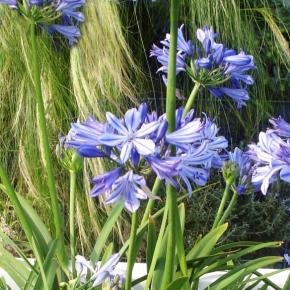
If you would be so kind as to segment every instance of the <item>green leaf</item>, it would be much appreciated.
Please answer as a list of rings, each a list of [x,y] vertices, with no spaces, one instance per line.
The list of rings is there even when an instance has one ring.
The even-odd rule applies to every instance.
[[[23,289],[28,278],[30,274],[30,273],[29,269],[23,263],[18,260],[11,254],[0,244],[0,268],[1,268],[6,271],[20,289]]]
[[[290,289],[290,274],[289,274],[285,284],[284,285],[283,290],[287,290]]]
[[[37,270],[35,268],[29,261],[26,257],[25,253],[20,249],[14,241],[12,241],[0,228],[0,243],[4,246],[8,245],[14,249],[19,256],[20,257],[21,257],[26,264],[28,268],[30,268],[33,272],[38,274]]]
[[[47,250],[47,246],[51,241],[52,239],[48,229],[41,219],[37,213],[28,201],[19,194],[17,194],[17,196],[23,208],[31,226],[31,228],[35,236],[36,241],[37,240],[38,244],[42,245],[43,248]]]
[[[170,284],[169,285],[166,289],[167,290],[178,290],[182,289],[182,288],[185,284],[187,282],[188,278],[187,276],[178,278],[175,280]]]
[[[121,201],[116,204],[102,229],[100,233],[90,257],[91,261],[94,263],[98,261],[102,251],[104,247],[108,237],[112,230],[123,209],[124,205],[124,201]]]
[[[50,243],[48,252],[46,257],[43,263],[41,261],[37,255],[36,254],[36,259],[39,267],[40,269],[40,273],[35,284],[34,290],[44,289],[47,290],[53,289],[56,276],[57,266],[56,260],[55,258],[56,252],[57,252],[60,245],[59,240],[54,240]]]
[[[194,278],[196,278],[213,271],[219,268],[223,265],[227,265],[230,262],[237,259],[249,254],[255,252],[264,248],[277,248],[281,246],[281,242],[270,242],[266,243],[262,243],[246,248],[235,253],[229,254],[224,258],[216,258],[216,261],[209,261],[205,259],[205,261],[199,267],[203,269],[202,270],[196,273],[195,272]]]
[[[178,212],[179,210],[179,215],[175,215],[176,230],[176,234],[177,238],[176,241],[177,253],[181,270],[182,274],[186,277],[188,275],[187,270],[187,265],[185,253],[184,248],[184,242],[183,235],[185,223],[185,208],[184,203],[179,204]]]
[[[206,235],[198,242],[197,242],[188,254],[186,258],[187,260],[191,260],[196,258],[205,256],[209,255],[216,244],[217,242],[227,229],[228,225],[227,223],[224,224],[212,230]]]
[[[103,255],[101,263],[101,266],[103,266],[112,254],[113,253],[113,249],[114,247],[113,242],[111,242],[106,249]]]
[[[258,269],[261,268],[274,264],[281,261],[284,258],[273,256],[268,256],[270,257],[265,257],[256,259],[235,267],[227,273],[221,277],[211,284],[210,285],[210,289],[213,290],[218,290],[227,289],[237,281],[237,279],[241,279],[252,273]]]
[[[149,220],[148,227],[147,240],[146,257],[147,271],[148,273],[152,262],[152,261],[157,238],[156,230],[155,221],[150,215],[148,219]]]

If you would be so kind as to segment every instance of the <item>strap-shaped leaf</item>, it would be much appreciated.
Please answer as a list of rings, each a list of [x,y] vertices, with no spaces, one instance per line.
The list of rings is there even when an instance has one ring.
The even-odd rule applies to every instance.
[[[30,274],[30,273],[29,269],[25,266],[25,264],[16,259],[16,258],[5,249],[4,249],[2,245],[0,243],[0,257],[1,255],[0,262],[0,268],[1,268],[8,273],[8,274],[13,280],[20,289],[23,289],[28,278]]]
[[[265,257],[256,259],[235,267],[226,274],[221,277],[211,284],[209,286],[211,290],[216,290],[229,289],[229,287],[235,283],[237,279],[241,279],[252,273],[258,269],[261,268],[274,264],[281,261],[283,259],[282,257],[274,256],[268,256],[270,257]]]
[[[121,201],[116,204],[112,210],[112,211],[101,231],[95,245],[90,258],[93,263],[94,263],[99,260],[102,251],[104,247],[108,237],[112,230],[122,211],[124,206],[124,203],[125,202]]]
[[[183,277],[178,278],[171,283],[166,289],[167,290],[178,290],[182,289],[182,288],[185,284],[188,278],[187,276]]]
[[[155,221],[150,215],[148,219],[149,220],[148,227],[147,239],[146,256],[147,272],[149,272],[149,271],[153,257],[157,238],[156,230]]]
[[[40,269],[40,273],[35,284],[34,288],[35,290],[42,289],[48,290],[53,289],[56,275],[57,267],[55,256],[59,246],[59,244],[58,240],[54,240],[50,243],[48,252],[46,257],[43,263],[38,259],[40,258],[36,256],[36,258],[38,265]]]
[[[188,254],[186,258],[188,259],[186,260],[190,260],[209,255],[216,244],[217,242],[227,229],[228,225],[227,223],[224,224],[212,230],[199,241],[196,243]]]

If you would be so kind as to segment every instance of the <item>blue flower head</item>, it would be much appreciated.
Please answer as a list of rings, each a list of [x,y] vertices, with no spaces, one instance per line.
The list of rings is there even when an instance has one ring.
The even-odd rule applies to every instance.
[[[286,137],[288,134],[288,123],[281,118],[276,119],[271,119],[270,122],[274,125],[274,129],[269,129],[265,132],[261,132],[259,135],[259,141],[256,145],[255,143],[249,145],[249,149],[248,153],[251,159],[255,162],[252,180],[253,184],[259,186],[263,194],[267,193],[270,184],[276,181],[278,176],[279,176],[282,181],[290,183],[290,139]]]
[[[79,23],[84,21],[84,14],[80,11],[85,3],[85,0],[30,0],[27,1],[27,8],[22,1],[12,0],[0,0],[0,4],[4,4],[8,5],[11,9],[16,9],[22,14],[31,19],[41,27],[47,29],[48,33],[52,34],[56,32],[60,34],[67,39],[70,45],[75,44],[80,35]]]
[[[156,174],[159,179],[178,187],[181,180],[186,186],[190,196],[192,192],[192,184],[199,186],[206,184],[209,176],[209,171],[217,162],[220,152],[228,146],[225,138],[218,135],[218,129],[215,123],[208,118],[195,118],[193,109],[183,118],[184,109],[179,107],[176,111],[176,131],[167,134],[168,125],[165,114],[159,117],[155,112],[148,113],[148,108],[147,104],[142,104],[137,108],[132,108],[125,113],[123,118],[119,118],[111,113],[106,114],[106,123],[101,123],[90,116],[86,121],[73,123],[66,139],[66,147],[75,149],[79,155],[88,158],[106,158],[114,168],[107,172],[92,179],[93,187],[90,194],[93,198],[104,194],[106,204],[111,204],[119,200],[123,200],[126,208],[133,213],[140,207],[140,200],[152,197],[146,183],[146,177],[152,173]],[[170,145],[175,145],[177,149],[176,155],[171,157]]]
[[[226,95],[236,102],[238,108],[244,106],[250,97],[246,88],[254,83],[253,77],[246,72],[256,68],[254,64],[253,56],[246,54],[243,50],[238,53],[235,50],[227,48],[221,43],[216,42],[217,35],[211,27],[206,26],[201,29],[197,29],[196,36],[197,40],[194,46],[191,40],[186,41],[182,31],[183,25],[178,29],[177,61],[176,74],[178,74],[186,72],[194,82],[197,82],[208,88],[213,97],[222,98]],[[152,57],[156,57],[158,62],[162,65],[158,70],[167,84],[168,62],[169,55],[168,50],[170,42],[170,35],[167,34],[165,40],[161,41],[163,48],[153,45],[150,55]]]

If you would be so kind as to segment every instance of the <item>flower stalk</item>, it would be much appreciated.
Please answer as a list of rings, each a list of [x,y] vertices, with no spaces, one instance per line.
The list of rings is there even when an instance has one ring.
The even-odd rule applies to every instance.
[[[176,126],[175,122],[176,100],[176,62],[177,40],[177,27],[179,0],[171,0],[170,7],[170,39],[169,58],[168,79],[166,101],[166,116],[168,123],[168,131],[169,133],[174,131]],[[175,251],[176,243],[175,236],[176,232],[175,215],[179,213],[174,211],[177,206],[177,198],[176,189],[172,185],[168,184],[166,188],[166,195],[167,199],[166,202],[168,205],[168,224],[169,230],[167,248],[164,274],[161,289],[165,289],[172,280],[173,279],[174,267]],[[174,148],[171,148],[172,154],[175,152]]]
[[[72,269],[73,277],[77,276],[76,275],[75,262],[76,251],[75,250],[76,246],[75,235],[75,203],[76,183],[76,171],[74,170],[70,170],[70,204],[69,221],[70,241],[70,249],[71,257]]]
[[[238,198],[238,194],[237,191],[232,188],[233,192],[233,194],[230,202],[226,210],[225,210],[223,215],[217,225],[218,226],[222,225],[227,219],[232,211],[232,210],[236,203]]]
[[[186,103],[183,114],[183,117],[185,117],[192,107],[193,105],[198,92],[201,86],[202,85],[198,82],[195,82],[194,88],[193,89]]]
[[[52,212],[53,214],[55,230],[55,235],[60,241],[59,256],[63,262],[64,256],[64,246],[63,227],[63,223],[59,206],[57,197],[57,193],[55,179],[53,174],[53,170],[52,159],[50,150],[49,145],[49,141],[48,132],[45,115],[45,111],[42,92],[39,60],[37,52],[36,26],[35,22],[31,21],[31,28],[30,26],[31,34],[32,63],[33,67],[33,81],[35,92],[35,96],[37,108],[38,118],[38,125],[41,133],[40,135],[41,145],[43,148],[43,154],[45,163],[44,165],[46,170],[47,176],[47,181],[50,195]]]
[[[125,285],[125,290],[131,290],[132,274],[134,263],[135,246],[137,229],[137,214],[135,211],[133,214],[132,212],[131,225],[131,229],[129,243],[128,261],[127,265]]]
[[[227,182],[225,188],[221,202],[216,216],[213,224],[212,229],[216,228],[218,226],[221,219],[222,218],[224,209],[227,201],[228,201],[230,189],[231,188],[231,184]]]

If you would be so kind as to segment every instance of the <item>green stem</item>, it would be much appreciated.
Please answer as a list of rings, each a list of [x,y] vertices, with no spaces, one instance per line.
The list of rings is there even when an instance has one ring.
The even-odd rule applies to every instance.
[[[219,221],[217,225],[218,226],[222,225],[226,220],[229,216],[232,211],[232,210],[236,203],[238,198],[238,194],[235,189],[234,192],[232,196],[232,198],[228,206],[223,215]]]
[[[36,36],[36,25],[33,21],[31,24],[31,41],[32,55],[33,75],[33,79],[35,91],[35,95],[38,115],[39,118],[38,125],[41,133],[39,135],[43,149],[44,160],[45,162],[45,167],[47,175],[47,181],[50,195],[51,203],[51,207],[54,220],[55,231],[55,235],[60,241],[60,247],[59,252],[62,262],[64,258],[64,240],[63,223],[57,197],[56,185],[53,173],[53,168],[51,155],[50,151],[49,144],[48,132],[46,122],[44,105],[41,86],[40,66],[39,64],[37,43]]]
[[[188,99],[184,109],[183,116],[184,117],[185,117],[192,107],[194,103],[196,97],[201,85],[199,82],[196,82],[192,91]]]
[[[134,255],[137,229],[137,216],[136,212],[132,214],[131,226],[131,230],[129,242],[129,248],[128,259],[126,277],[125,286],[125,290],[130,290],[131,288],[132,274],[134,263]]]
[[[228,199],[230,187],[231,185],[227,183],[226,184],[226,185],[221,202],[216,216],[215,219],[212,229],[216,228],[223,214],[223,211],[226,203]]]
[[[20,203],[16,193],[13,188],[5,171],[1,164],[0,165],[0,177],[4,186],[6,194],[7,194],[14,208],[17,215],[28,240],[32,246],[32,243],[33,233],[29,223],[26,217],[26,215]]]
[[[75,202],[76,182],[76,172],[72,170],[70,170],[70,205],[69,220],[70,240],[71,261],[72,265],[72,269],[73,277],[76,277],[75,260],[75,249],[76,245],[75,238]]]
[[[140,224],[141,225],[142,225],[148,220],[149,214],[150,214],[154,204],[155,199],[150,199],[147,204],[142,220]],[[157,178],[156,177],[152,190],[152,195],[157,195],[159,191],[161,184],[161,180]]]
[[[170,41],[169,56],[168,75],[168,79],[166,99],[166,116],[168,123],[168,133],[173,132],[176,128],[175,120],[176,104],[176,62],[177,40],[178,11],[179,5],[179,0],[170,0]],[[174,266],[176,244],[175,237],[176,233],[175,216],[176,214],[179,215],[179,213],[175,211],[177,200],[177,195],[176,190],[173,186],[169,184],[166,188],[166,202],[168,205],[168,239],[166,255],[164,274],[161,289],[165,289],[168,285],[173,280]],[[172,155],[176,154],[175,153],[175,149],[171,147]]]

